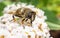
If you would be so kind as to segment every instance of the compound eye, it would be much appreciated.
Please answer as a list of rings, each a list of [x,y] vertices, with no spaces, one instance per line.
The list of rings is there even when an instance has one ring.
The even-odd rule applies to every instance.
[[[31,18],[32,17],[32,13],[30,12],[27,13],[27,18]]]

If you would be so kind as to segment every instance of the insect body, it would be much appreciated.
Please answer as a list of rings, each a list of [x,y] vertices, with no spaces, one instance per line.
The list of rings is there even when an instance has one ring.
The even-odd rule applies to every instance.
[[[22,22],[21,23],[31,26],[32,26],[32,22],[34,21],[36,13],[30,9],[28,8],[21,8],[17,9],[17,10],[14,15],[15,16],[16,16],[22,19]]]

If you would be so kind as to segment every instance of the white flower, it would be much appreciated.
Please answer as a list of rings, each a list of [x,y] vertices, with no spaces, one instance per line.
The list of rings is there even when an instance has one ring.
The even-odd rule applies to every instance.
[[[6,24],[7,29],[13,31],[11,30],[15,29],[19,27],[19,24],[15,23],[11,22],[13,23]]]
[[[8,14],[4,14],[0,19],[2,21],[6,21],[4,22],[10,21],[14,18],[12,18],[12,15]]]
[[[5,6],[3,13],[15,12],[17,9],[16,5],[14,4],[10,5],[9,4],[6,8]]]
[[[29,32],[29,35],[32,37],[30,38],[35,38],[35,35],[37,35],[33,32]],[[33,37],[33,36],[34,36],[34,37]]]
[[[40,25],[40,24],[45,22],[45,20],[44,16],[41,18],[37,16],[36,16],[34,21],[32,23],[33,26],[37,26]]]
[[[37,15],[41,17],[42,16],[44,16],[44,11],[43,11],[40,9],[36,9],[37,11]]]
[[[4,29],[0,29],[0,36],[3,35],[4,35],[5,38],[9,38],[10,34],[8,30]]]
[[[12,35],[8,38],[22,38],[22,35],[20,34],[16,34],[18,35]]]
[[[28,5],[25,3],[20,3],[16,4],[14,3],[11,5],[9,5],[3,9],[5,10],[3,11],[4,15],[0,17],[0,35],[4,35],[5,37],[6,38],[28,38],[28,34],[29,36],[30,34],[31,38],[35,38],[35,35],[40,36],[42,36],[42,38],[46,38],[44,37],[49,38],[50,38],[50,35],[48,27],[45,21],[47,19],[45,15],[44,17],[44,11],[40,10],[42,9],[36,8],[32,5]],[[23,28],[23,25],[19,25],[21,24],[17,23],[21,21],[20,20],[18,17],[15,16],[16,19],[18,18],[19,20],[16,20],[17,21],[15,22],[11,21],[13,20],[12,15],[13,17],[13,14],[9,14],[9,13],[14,12],[16,12],[17,8],[18,10],[19,8],[23,8],[22,11],[24,8],[28,8],[35,12],[36,12],[35,20],[32,22],[32,27],[30,27],[26,25],[24,27],[26,28]],[[41,28],[42,30],[39,29],[38,26],[41,26]],[[40,25],[40,24],[41,24],[42,25]],[[46,33],[47,33],[47,34],[46,35]]]

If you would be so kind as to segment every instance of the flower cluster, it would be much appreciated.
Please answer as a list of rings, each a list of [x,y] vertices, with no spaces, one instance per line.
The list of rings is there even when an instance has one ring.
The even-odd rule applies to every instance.
[[[4,15],[0,17],[0,38],[52,38],[50,36],[49,29],[45,21],[47,19],[45,15],[44,17],[44,12],[43,11],[39,9],[34,7],[35,6],[24,4],[26,3],[20,3],[16,4],[9,5],[3,9],[5,10],[3,11]],[[14,22],[12,16],[14,15],[9,13],[12,12],[14,12],[18,9],[20,8],[27,8],[31,9],[31,10],[36,12],[36,16],[34,21],[32,22],[32,26],[31,27],[26,25],[24,29],[22,24],[21,26],[18,22]],[[16,21],[19,21],[16,19],[20,19],[17,17],[15,17]]]

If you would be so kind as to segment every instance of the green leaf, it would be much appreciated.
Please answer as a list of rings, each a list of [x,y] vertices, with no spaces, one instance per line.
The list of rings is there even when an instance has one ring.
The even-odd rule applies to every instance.
[[[47,22],[48,25],[51,30],[60,30],[60,25],[50,22]]]
[[[6,5],[2,2],[0,2],[0,16],[4,15],[3,14],[2,12],[4,8]]]
[[[47,21],[51,21],[50,22],[58,24],[58,20],[56,16],[56,12],[54,11],[44,10],[45,12],[45,16],[47,16]]]
[[[6,5],[12,4],[12,2],[10,1],[4,1],[2,2]]]

